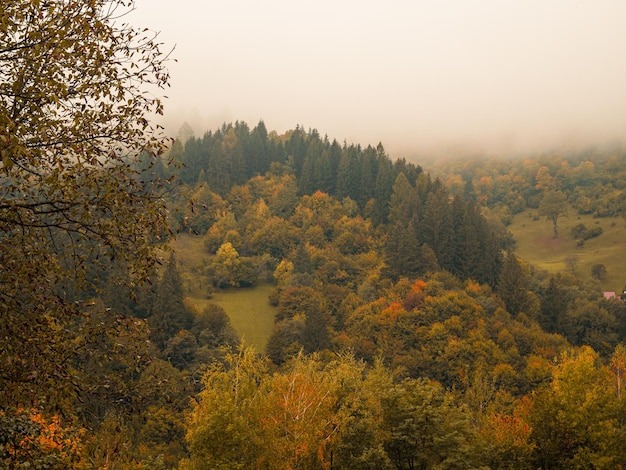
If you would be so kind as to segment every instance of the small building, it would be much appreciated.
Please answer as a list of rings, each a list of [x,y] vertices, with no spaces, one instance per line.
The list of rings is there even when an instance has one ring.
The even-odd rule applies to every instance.
[[[614,292],[603,292],[603,297],[608,300],[615,299],[617,298],[616,293]]]

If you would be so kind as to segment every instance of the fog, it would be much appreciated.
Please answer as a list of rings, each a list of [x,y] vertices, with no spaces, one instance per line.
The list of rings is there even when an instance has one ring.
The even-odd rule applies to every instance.
[[[297,125],[316,129],[332,138],[366,145],[381,142],[392,156],[480,152],[505,155],[516,153],[620,141],[626,132],[626,5],[625,1],[528,0],[523,2],[500,0],[424,0],[379,2],[344,0],[319,0],[315,2],[296,2],[284,0],[207,2],[199,0],[136,0],[136,9],[129,18],[134,24],[161,32],[160,41],[173,48],[177,62],[169,64],[172,76],[163,123],[173,136],[186,120],[198,134],[236,119],[254,126],[261,118],[269,129],[280,133]]]

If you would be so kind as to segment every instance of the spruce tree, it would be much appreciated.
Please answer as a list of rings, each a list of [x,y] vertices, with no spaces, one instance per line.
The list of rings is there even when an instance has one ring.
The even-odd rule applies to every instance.
[[[386,262],[391,275],[395,277],[409,275],[418,272],[419,246],[417,232],[415,211],[417,204],[417,196],[415,190],[410,184],[404,174],[400,172],[394,184],[389,207],[389,223],[387,233],[386,254]]]
[[[183,300],[184,296],[181,279],[176,266],[176,261],[174,255],[172,255],[166,267],[158,286],[152,312],[148,320],[151,330],[151,338],[160,349],[164,348],[168,340],[173,337],[181,330],[189,330],[193,323],[193,314],[185,305]]]
[[[543,329],[549,332],[555,333],[563,330],[559,326],[564,319],[567,312],[569,302],[566,291],[558,285],[557,280],[551,276],[548,286],[543,292],[540,298],[541,302],[540,307],[540,315],[538,320]]]
[[[529,306],[528,283],[528,279],[522,268],[522,266],[516,256],[510,251],[506,257],[504,263],[498,282],[498,295],[503,300],[506,310],[511,314],[516,315],[522,312],[528,313]]]

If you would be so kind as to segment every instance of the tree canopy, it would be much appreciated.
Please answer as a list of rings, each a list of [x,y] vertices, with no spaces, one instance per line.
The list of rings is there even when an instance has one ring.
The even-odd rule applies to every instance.
[[[159,95],[168,84],[167,59],[154,35],[124,23],[124,15],[134,6],[131,0],[35,0],[4,1],[0,10],[0,349],[0,411],[36,406],[45,411],[70,410],[71,399],[85,391],[80,371],[88,361],[82,356],[99,334],[110,334],[90,322],[96,318],[92,297],[109,272],[103,271],[114,259],[124,268],[116,272],[130,287],[149,276],[158,261],[156,243],[167,232],[161,189],[150,170],[167,142],[160,129],[147,118],[163,111]]]

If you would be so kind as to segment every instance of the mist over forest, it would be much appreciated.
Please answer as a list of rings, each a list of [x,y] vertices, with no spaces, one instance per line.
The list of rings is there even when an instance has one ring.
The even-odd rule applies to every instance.
[[[172,137],[185,120],[199,133],[238,120],[253,124],[262,119],[280,134],[296,126],[315,128],[323,135],[364,145],[382,143],[394,158],[469,152],[496,155],[539,153],[574,146],[603,145],[623,141],[623,130],[626,126],[626,90],[626,67],[621,59],[626,42],[620,21],[626,14],[623,2],[610,0],[600,5],[579,2],[574,6],[565,0],[516,4],[487,0],[471,5],[454,0],[450,3],[402,3],[390,8],[380,3],[345,1],[340,4],[325,0],[308,9],[279,0],[263,3],[223,4],[207,7],[197,0],[189,3],[194,15],[165,0],[152,0],[142,8],[139,4],[133,20],[161,32],[161,40],[173,46],[172,85],[163,122]]]

